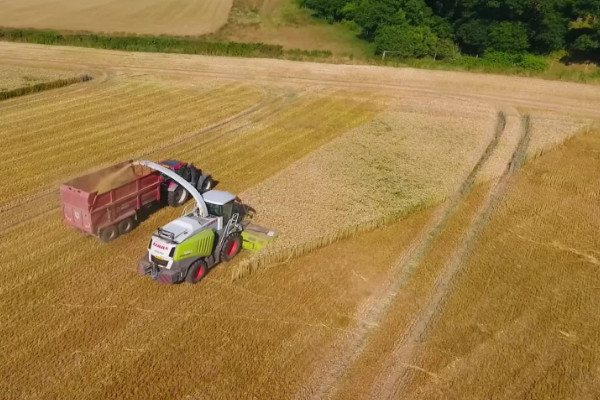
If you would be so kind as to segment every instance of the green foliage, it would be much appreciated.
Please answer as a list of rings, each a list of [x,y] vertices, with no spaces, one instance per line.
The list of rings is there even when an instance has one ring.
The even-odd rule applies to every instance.
[[[573,10],[575,14],[580,17],[592,16],[596,16],[596,19],[600,14],[600,0],[575,0],[573,3]]]
[[[491,25],[488,36],[488,49],[489,49],[501,52],[516,53],[521,53],[527,51],[529,47],[528,33],[526,28],[522,24],[504,21]]]
[[[433,55],[434,59],[439,60],[450,59],[450,60],[458,58],[460,54],[458,47],[452,40],[446,38],[442,38],[432,37],[429,42],[430,51],[430,55]]]
[[[456,33],[457,37],[465,50],[470,54],[478,54],[483,53],[488,46],[488,26],[483,21],[473,20],[465,23],[459,26]]]
[[[550,13],[542,18],[536,26],[532,40],[532,47],[539,53],[547,54],[564,48],[568,30],[568,20],[559,14],[557,13]]]
[[[488,65],[500,67],[514,67],[539,72],[544,71],[548,68],[548,64],[545,58],[528,54],[521,53],[517,54],[494,51],[487,51],[483,57],[484,62],[488,63]]]
[[[406,25],[399,25],[385,26],[380,29],[375,39],[376,49],[377,53],[383,53],[383,51],[394,51],[398,57],[403,58],[410,58],[408,57],[420,58],[429,54],[428,37],[434,34],[427,28],[422,28],[410,26]]]
[[[259,43],[221,42],[210,42],[199,39],[161,36],[105,36],[93,34],[62,34],[52,31],[16,29],[0,29],[0,40],[40,44],[76,46],[131,51],[174,53],[248,57],[309,59],[331,57],[332,53],[328,51],[310,51],[294,49],[285,51],[282,46]]]
[[[572,46],[573,49],[582,52],[587,52],[592,50],[596,50],[600,48],[600,43],[593,35],[587,34],[583,34],[577,38],[574,42]]]
[[[360,29],[360,37],[376,44],[377,52],[394,49],[404,54],[423,54],[421,41],[415,44],[406,43],[409,37],[419,41],[423,31],[412,28],[427,29],[434,35],[432,41],[445,38],[444,50],[452,49],[447,40],[455,41],[463,54],[482,56],[487,50],[512,54],[523,53],[548,54],[561,49],[571,49],[576,52],[596,50],[595,43],[600,41],[600,34],[593,28],[600,20],[600,0],[546,0],[542,1],[522,0],[308,0],[298,0],[303,5],[316,11],[317,15],[335,21],[353,21]],[[580,21],[577,26],[588,31],[573,32],[574,21]]]

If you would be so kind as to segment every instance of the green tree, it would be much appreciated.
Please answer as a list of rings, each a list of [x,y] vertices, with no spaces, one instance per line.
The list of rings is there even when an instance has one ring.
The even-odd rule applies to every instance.
[[[478,20],[472,20],[459,26],[456,33],[457,38],[463,49],[472,54],[482,54],[489,45],[488,36],[488,26],[484,21]]]
[[[399,58],[421,58],[431,54],[429,43],[434,35],[428,27],[414,27],[406,24],[404,25],[391,25],[380,28],[375,38],[376,50],[378,54],[388,51],[394,51]]]
[[[547,12],[536,25],[534,29],[534,34],[532,40],[532,48],[538,53],[547,53],[558,50],[563,49],[566,43],[566,37],[568,30],[568,20],[563,17],[557,12]]]
[[[596,50],[600,49],[600,42],[598,39],[597,35],[584,34],[578,37],[574,42],[572,46],[573,49],[581,53],[585,53]]]
[[[523,53],[529,49],[528,31],[523,24],[505,21],[491,25],[488,34],[489,45],[488,48],[497,51],[509,53]]]
[[[447,38],[440,38],[434,34],[428,37],[427,43],[429,50],[429,54],[437,60],[448,59],[454,59],[459,56],[459,51],[457,45],[451,40]]]
[[[432,10],[425,4],[424,0],[402,0],[398,5],[401,10],[405,13],[406,20],[413,26],[430,26],[432,22],[433,14]]]
[[[357,5],[354,11],[355,15],[355,20],[362,29],[362,36],[368,40],[373,40],[380,27],[391,25],[402,25],[406,23],[406,15],[403,10],[399,8],[399,0],[389,0],[385,1],[377,0],[361,0]]]
[[[573,4],[573,8],[576,16],[581,17],[589,17],[587,16],[595,17],[596,19],[600,17],[600,0],[575,0]]]

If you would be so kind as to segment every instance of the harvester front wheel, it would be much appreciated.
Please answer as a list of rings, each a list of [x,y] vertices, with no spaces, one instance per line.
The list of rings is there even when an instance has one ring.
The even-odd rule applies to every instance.
[[[135,220],[133,217],[129,217],[119,223],[118,226],[119,233],[122,235],[127,233],[134,229],[135,225]]]
[[[178,207],[184,204],[188,200],[189,196],[188,192],[181,186],[179,186],[174,190],[168,192],[168,196],[167,198],[169,206],[174,207]]]
[[[119,236],[119,230],[117,226],[113,225],[112,225],[105,228],[100,232],[99,237],[103,242],[109,242],[115,239]]]
[[[186,282],[193,284],[197,283],[202,280],[205,276],[208,270],[207,264],[202,260],[197,260],[189,267],[186,278]]]
[[[224,242],[223,246],[221,250],[221,260],[227,262],[233,259],[240,251],[242,247],[242,236],[238,233],[233,233],[226,238]]]

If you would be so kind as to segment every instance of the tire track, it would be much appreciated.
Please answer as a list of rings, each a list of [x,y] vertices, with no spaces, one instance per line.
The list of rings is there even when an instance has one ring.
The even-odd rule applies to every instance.
[[[502,137],[506,127],[506,116],[503,112],[499,112],[494,135],[478,161],[461,184],[456,192],[435,214],[429,223],[413,241],[407,250],[392,269],[390,276],[384,286],[361,307],[357,314],[356,322],[353,328],[349,330],[352,334],[350,338],[341,338],[342,343],[336,344],[337,351],[325,361],[325,365],[320,366],[315,369],[316,373],[309,381],[315,383],[312,388],[306,388],[295,396],[299,399],[317,399],[330,398],[334,395],[337,388],[337,384],[351,366],[355,363],[366,347],[372,334],[379,324],[396,297],[406,284],[416,269],[466,197],[471,192],[480,171],[493,154]]]
[[[521,133],[519,141],[505,170],[501,176],[490,190],[462,237],[459,245],[450,257],[436,281],[426,304],[413,321],[406,334],[393,350],[391,360],[380,375],[382,381],[375,381],[370,399],[396,399],[402,397],[402,391],[411,380],[415,369],[406,367],[415,364],[414,358],[416,357],[417,347],[428,333],[440,315],[447,300],[452,291],[457,278],[461,272],[469,256],[469,252],[475,244],[480,234],[503,199],[516,173],[525,162],[526,154],[531,136],[530,117],[525,115],[521,120]]]

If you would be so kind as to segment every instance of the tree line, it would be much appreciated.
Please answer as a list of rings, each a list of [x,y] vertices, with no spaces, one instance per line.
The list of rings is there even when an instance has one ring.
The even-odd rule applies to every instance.
[[[546,55],[559,50],[566,50],[573,59],[600,61],[600,0],[298,0],[301,5],[314,11],[316,15],[332,22],[342,22],[354,25],[360,32],[360,37],[375,44],[376,52],[393,51],[401,57],[419,58],[429,56],[436,58],[453,58],[459,53],[476,56],[483,56],[487,53],[503,53],[511,55],[533,54]]]

